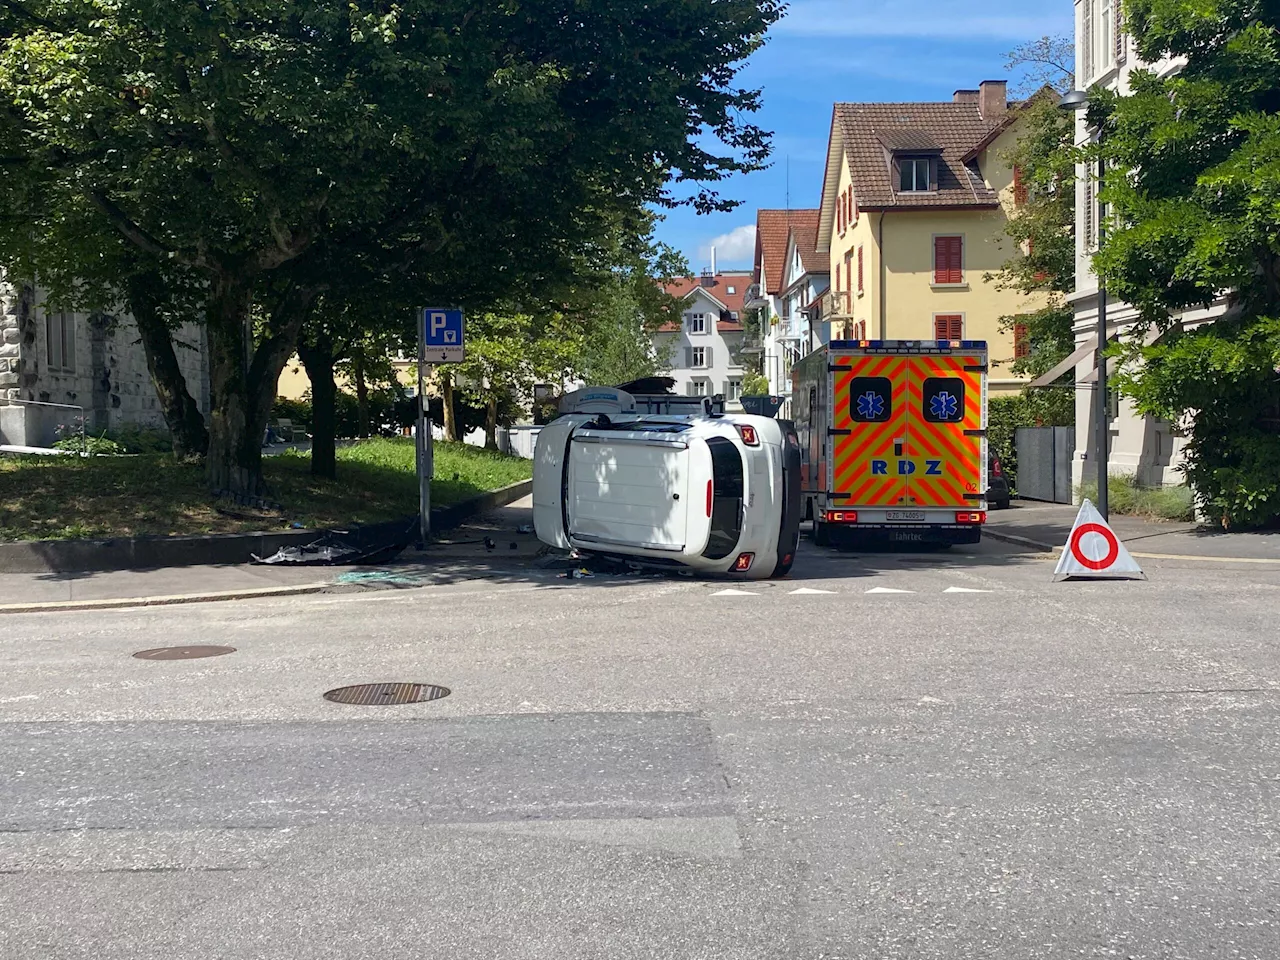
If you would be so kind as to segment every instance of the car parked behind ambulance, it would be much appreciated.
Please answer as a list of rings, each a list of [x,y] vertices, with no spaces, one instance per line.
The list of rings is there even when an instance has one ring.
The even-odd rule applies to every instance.
[[[795,559],[800,523],[799,447],[794,429],[788,422],[750,416],[669,416],[572,413],[544,426],[536,444],[534,470],[534,520],[538,539],[557,548],[628,559],[648,566],[730,574],[759,579],[786,574]]]

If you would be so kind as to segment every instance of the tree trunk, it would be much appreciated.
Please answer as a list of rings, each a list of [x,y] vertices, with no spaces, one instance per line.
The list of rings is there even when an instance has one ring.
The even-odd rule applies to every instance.
[[[158,306],[162,281],[160,274],[145,274],[131,278],[127,293],[129,308],[138,329],[149,373],[160,404],[161,412],[170,431],[174,454],[180,458],[203,457],[208,449],[209,435],[198,404],[189,392],[175,352],[171,332],[159,314]]]
[[[492,396],[487,400],[485,426],[485,449],[498,450],[496,437],[498,410],[498,400],[496,396]]]
[[[210,358],[211,404],[207,479],[213,492],[260,498],[268,494],[263,476],[261,447],[271,405],[274,400],[279,375],[296,348],[300,329],[315,297],[315,291],[285,286],[270,321],[266,338],[255,350],[251,330],[253,297],[251,280],[222,274],[211,282],[207,313]]]
[[[363,347],[356,347],[353,352],[351,365],[355,383],[358,421],[357,435],[362,438],[369,438],[372,433],[371,417],[368,385],[366,376]]]
[[[336,480],[336,383],[334,375],[335,353],[331,340],[325,335],[312,342],[299,340],[298,351],[311,384],[312,413],[311,475]]]
[[[445,370],[440,373],[440,381],[442,396],[442,409],[443,427],[446,439],[455,442],[459,440],[458,430],[454,402],[455,395],[452,371]]]

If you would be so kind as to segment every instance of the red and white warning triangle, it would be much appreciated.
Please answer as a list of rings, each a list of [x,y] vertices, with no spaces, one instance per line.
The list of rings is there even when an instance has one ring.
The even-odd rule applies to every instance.
[[[1146,579],[1145,575],[1106,521],[1089,500],[1084,499],[1067,543],[1054,572],[1054,580],[1060,580],[1074,577],[1089,578]]]

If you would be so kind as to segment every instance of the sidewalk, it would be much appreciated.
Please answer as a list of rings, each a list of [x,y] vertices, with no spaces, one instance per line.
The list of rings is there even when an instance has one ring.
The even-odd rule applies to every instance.
[[[70,605],[89,609],[133,605],[193,602],[206,599],[234,599],[261,596],[357,591],[454,582],[482,577],[521,581],[536,572],[533,562],[542,546],[531,532],[520,534],[519,527],[532,524],[532,499],[528,497],[469,522],[447,534],[425,551],[406,550],[395,563],[378,566],[312,566],[235,564],[101,572],[31,573],[0,574],[0,614],[51,604]],[[485,537],[494,543],[493,550],[485,546]]]
[[[1110,518],[1112,527],[1134,556],[1139,558],[1207,560],[1213,562],[1280,563],[1280,532],[1254,533],[1231,533],[1219,532],[1190,523],[1157,522],[1134,517],[1114,516]],[[1027,542],[1007,541],[1025,547],[1057,551],[1065,545],[1078,512],[1078,506],[1015,500],[1009,510],[989,511],[985,533],[996,539],[1014,537]]]

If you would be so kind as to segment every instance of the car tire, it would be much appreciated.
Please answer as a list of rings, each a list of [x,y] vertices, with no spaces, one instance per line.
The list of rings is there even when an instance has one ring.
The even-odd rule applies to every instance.
[[[829,524],[815,519],[812,525],[812,538],[815,545],[823,547],[829,546],[831,541],[830,537]]]
[[[1005,510],[1010,509],[1011,505],[1010,498],[992,502],[992,509],[999,510]]]

